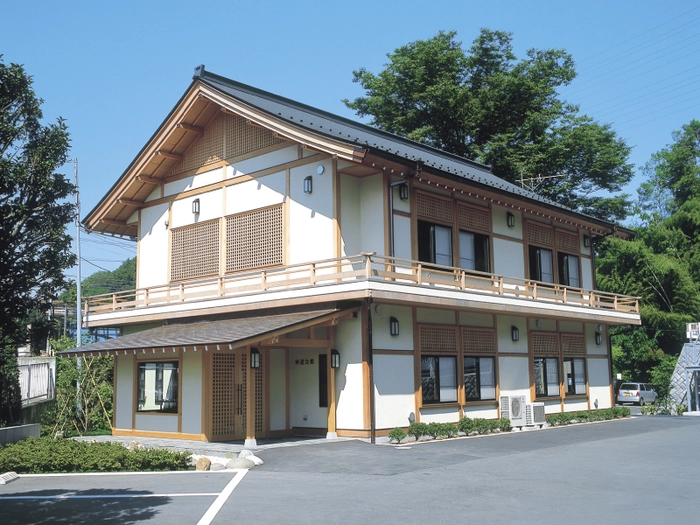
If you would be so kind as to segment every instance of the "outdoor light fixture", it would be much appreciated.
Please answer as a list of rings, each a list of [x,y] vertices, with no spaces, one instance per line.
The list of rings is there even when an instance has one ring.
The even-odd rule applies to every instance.
[[[336,369],[340,367],[340,356],[339,352],[335,349],[331,349],[331,368]]]
[[[506,216],[507,218],[507,225],[509,228],[513,228],[515,225],[515,217],[513,213],[509,212],[508,211]]]
[[[600,332],[596,332],[595,335],[595,341],[596,345],[601,345],[602,343],[602,335]]]
[[[250,367],[253,369],[259,369],[261,365],[260,354],[257,348],[251,348],[250,357]]]
[[[538,327],[539,328],[541,324],[540,320],[538,318],[535,322],[536,327]]]
[[[390,335],[393,336],[398,336],[399,334],[399,323],[398,319],[394,317],[390,317]]]
[[[192,213],[196,215],[198,215],[200,212],[200,200],[198,199],[194,199],[192,202]]]
[[[307,176],[304,180],[303,185],[303,189],[304,193],[309,194],[313,193],[312,192],[312,176]]]
[[[399,196],[401,200],[407,200],[408,198],[408,185],[406,184],[402,184],[398,186],[399,190]]]
[[[512,341],[514,341],[514,342],[519,340],[519,330],[516,326],[512,326],[511,329],[511,333]]]
[[[588,235],[584,235],[583,238],[583,243],[584,247],[590,247],[591,243],[591,240],[589,236]]]

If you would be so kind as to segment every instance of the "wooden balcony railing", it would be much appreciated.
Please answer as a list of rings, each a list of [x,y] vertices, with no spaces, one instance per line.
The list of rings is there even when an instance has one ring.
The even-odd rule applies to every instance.
[[[526,300],[552,302],[632,313],[639,313],[639,298],[566,286],[449,267],[378,255],[372,253],[287,266],[238,273],[215,277],[178,282],[165,285],[93,296],[85,299],[85,312],[90,313],[101,313],[157,305],[164,305],[261,292],[362,281],[375,281],[431,287],[435,289],[468,291]]]

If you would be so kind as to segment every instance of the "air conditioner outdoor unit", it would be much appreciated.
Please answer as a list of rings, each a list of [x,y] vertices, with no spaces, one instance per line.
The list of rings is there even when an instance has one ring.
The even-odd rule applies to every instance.
[[[508,409],[508,416],[504,415],[504,411],[501,412],[501,417],[508,417],[510,420],[511,426],[516,427],[521,427],[526,425],[526,396],[501,396],[503,401],[503,397],[507,397],[508,401],[506,405]]]
[[[526,424],[529,426],[538,426],[542,427],[546,424],[546,420],[544,403],[534,403],[527,405],[526,414]]]

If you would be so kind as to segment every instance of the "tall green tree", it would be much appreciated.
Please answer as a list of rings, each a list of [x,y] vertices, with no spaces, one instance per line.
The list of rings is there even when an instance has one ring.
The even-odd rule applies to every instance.
[[[637,328],[628,327],[617,329],[614,338],[614,364],[619,372],[630,374],[625,378],[656,381],[661,389],[672,372],[672,359],[678,355],[685,340],[685,323],[700,321],[700,121],[693,120],[673,135],[673,143],[654,154],[645,167],[648,180],[640,186],[637,213],[640,220],[635,239],[627,242],[609,238],[598,247],[597,262],[598,284],[602,289],[641,297],[642,326]]]
[[[68,160],[69,136],[65,122],[59,118],[56,123],[42,124],[41,100],[34,93],[31,78],[20,65],[4,63],[0,54],[0,218],[0,355],[0,424],[12,422],[19,416],[16,349],[24,344],[27,336],[24,321],[32,310],[39,310],[67,285],[63,270],[75,264],[70,248],[71,237],[66,233],[66,225],[74,218],[74,206],[65,200],[74,192],[74,186],[57,171]]]
[[[136,258],[130,258],[125,261],[117,268],[113,271],[102,271],[94,273],[81,282],[81,296],[86,297],[110,293],[126,290],[131,290],[136,288]],[[75,303],[77,291],[75,283],[72,283],[64,293],[60,297],[61,301],[68,303]]]
[[[628,160],[630,148],[610,127],[578,112],[578,107],[560,99],[557,89],[572,82],[576,75],[573,58],[562,49],[529,50],[525,59],[517,60],[512,48],[512,34],[482,29],[470,48],[464,51],[454,32],[441,32],[431,39],[412,42],[387,55],[389,60],[381,72],[374,74],[363,68],[354,71],[354,81],[362,85],[366,95],[344,103],[362,117],[370,117],[373,126],[491,166],[494,174],[516,184],[521,179],[541,179],[536,191],[553,200],[580,211],[603,219],[616,220],[625,218],[629,204],[628,195],[616,195],[634,174]]]

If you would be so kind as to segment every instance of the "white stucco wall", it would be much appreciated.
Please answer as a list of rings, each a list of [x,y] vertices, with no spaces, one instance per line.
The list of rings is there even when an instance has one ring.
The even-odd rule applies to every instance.
[[[431,324],[456,325],[456,317],[454,311],[442,309],[424,308],[417,308],[416,317],[418,324]]]
[[[325,161],[306,165],[290,170],[289,234],[288,264],[293,264],[335,257],[335,248],[332,217],[333,209],[333,185],[332,168],[330,158]],[[312,194],[303,193],[303,181],[307,176],[311,176],[313,183]],[[321,175],[316,174],[318,165],[323,165],[325,170]]]
[[[470,406],[468,405],[464,407],[463,412],[464,416],[472,419],[476,418],[493,419],[498,419],[498,409],[495,402],[493,408],[489,407],[479,406]]]
[[[345,174],[341,174],[340,179],[340,215],[341,251],[342,255],[358,255],[361,251],[362,227],[361,219],[359,221],[361,207],[360,184],[360,179]]]
[[[586,324],[585,326],[586,346],[588,354],[597,355],[609,355],[608,342],[608,336],[606,326],[594,324]],[[595,341],[595,333],[600,328],[602,328],[601,333],[602,340],[600,345],[597,345]]]
[[[203,363],[202,365],[203,352],[196,352],[191,351],[182,353],[182,369],[180,369],[182,390],[180,397],[181,403],[182,422],[181,429],[183,433],[196,434],[202,434],[202,403]]]
[[[529,373],[529,357],[524,357],[499,356],[499,367],[498,371],[500,388],[500,395],[505,396],[524,395],[531,403],[529,387],[530,386]]]
[[[525,278],[525,265],[523,247],[522,243],[514,241],[510,241],[498,238],[493,238],[493,245],[494,259],[493,272],[498,275],[522,278]]]
[[[314,348],[306,349],[293,347],[290,351],[290,369],[291,395],[290,418],[292,427],[321,428],[327,428],[327,422],[328,407],[319,407],[319,354],[324,353],[324,349]],[[304,362],[306,364],[297,364],[296,361]]]
[[[411,240],[411,222],[409,218],[404,216],[394,215],[394,252],[396,257],[403,259],[412,259]]]
[[[468,313],[463,311],[459,313],[459,319],[460,325],[465,326],[477,327],[492,328],[494,325],[494,316],[491,314],[486,314],[469,311]]]
[[[498,351],[505,353],[519,353],[528,354],[528,348],[527,319],[522,317],[508,316],[498,316],[497,328],[498,342]],[[512,341],[512,334],[511,330],[513,326],[517,327],[519,332],[519,341]]]
[[[420,421],[424,423],[438,422],[439,423],[457,423],[459,420],[459,406],[450,405],[450,406],[423,407],[420,411]]]
[[[226,167],[226,178],[235,178],[244,175],[252,174],[258,171],[297,160],[298,156],[298,148],[296,144],[288,147],[241,161],[236,162],[232,165]]]
[[[168,282],[168,270],[167,255],[169,251],[168,242],[169,237],[166,222],[168,218],[168,204],[161,204],[141,210],[141,220],[139,226],[139,243],[137,263],[138,268],[137,277],[137,286],[142,288],[164,284]]]
[[[504,236],[511,237],[522,240],[523,239],[522,216],[519,211],[499,206],[493,206],[492,211],[493,233]],[[515,220],[515,227],[508,227],[507,222],[507,213],[512,213]]]
[[[593,270],[591,262],[591,259],[583,257],[580,258],[581,266],[581,287],[585,290],[589,290],[593,289]]]
[[[413,350],[413,340],[412,309],[409,307],[404,307],[386,304],[375,304],[373,307],[372,317],[373,329],[372,333],[373,343],[373,349],[388,350]],[[399,322],[399,336],[390,336],[390,321],[391,317],[395,317]]]
[[[362,252],[375,252],[381,255],[385,254],[385,248],[384,237],[385,231],[384,226],[385,220],[384,211],[385,205],[383,187],[383,174],[378,174],[371,176],[362,178],[360,184],[360,194],[361,198],[360,215],[362,237],[360,247]]]
[[[269,405],[270,427],[270,431],[282,430],[286,430],[286,399],[287,393],[285,359],[285,349],[269,349]]]
[[[116,380],[116,405],[115,428],[120,429],[132,429],[132,423],[133,398],[134,364],[134,356],[131,354],[118,356],[115,358]]]
[[[225,215],[231,215],[283,203],[285,199],[286,189],[286,171],[276,173],[231,186],[226,187],[226,206]]]
[[[337,406],[336,417],[338,429],[364,429],[364,416],[363,412],[364,400],[362,362],[362,316],[361,311],[356,319],[341,320],[336,329],[335,343],[340,355],[340,368],[336,374],[336,384]]]
[[[608,359],[600,358],[590,358],[586,359],[589,388],[589,394],[592,409],[596,400],[598,400],[598,408],[611,408],[610,387],[609,364]]]
[[[183,192],[202,187],[222,181],[224,176],[224,172],[223,168],[217,168],[215,169],[201,172],[201,173],[180,179],[179,180],[167,183],[163,187],[164,195],[169,196],[176,195]]]
[[[136,430],[155,432],[169,432],[176,433],[178,430],[178,418],[177,414],[160,414],[156,415],[146,414],[142,414],[136,413]]]
[[[219,189],[173,201],[172,206],[170,228],[176,228],[219,218],[222,216],[223,208],[223,190]],[[200,203],[200,213],[196,215],[192,213],[192,203],[195,199],[199,199]]]
[[[376,428],[383,429],[408,426],[409,422],[408,417],[410,413],[415,412],[414,378],[414,359],[412,355],[394,355],[379,354],[374,356],[375,407],[376,421]]]

